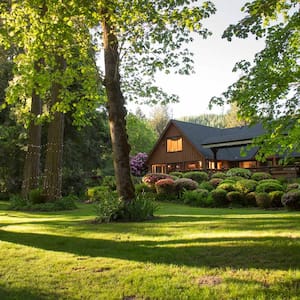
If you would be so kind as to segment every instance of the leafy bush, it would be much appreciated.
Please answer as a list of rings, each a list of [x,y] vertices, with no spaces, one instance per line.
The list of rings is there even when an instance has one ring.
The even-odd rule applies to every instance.
[[[42,189],[38,188],[36,189],[30,190],[28,194],[28,202],[31,204],[37,204],[44,203],[46,201],[46,197],[42,194]]]
[[[156,182],[155,185],[156,190],[157,194],[170,194],[174,193],[175,187],[175,181],[173,179],[167,178],[165,179],[161,179]]]
[[[135,190],[137,194],[142,194],[152,192],[152,190],[149,186],[144,183],[138,183],[140,184],[135,184]]]
[[[211,191],[215,188],[214,187],[210,182],[204,181],[199,185],[200,190],[201,189],[204,189],[210,191]]]
[[[87,189],[87,195],[88,199],[92,202],[97,201],[104,197],[105,197],[108,192],[111,192],[108,186],[104,186],[100,185],[102,186],[98,186],[92,187]]]
[[[174,172],[170,172],[169,175],[172,176],[176,176],[178,178],[182,178],[183,177],[183,173],[178,171],[172,171]]]
[[[213,204],[217,207],[223,207],[228,205],[229,203],[227,197],[226,198],[227,192],[225,190],[217,188],[217,189],[214,190],[210,192],[211,197],[213,201]]]
[[[260,193],[256,193],[255,195],[257,206],[261,208],[270,208],[271,204],[271,199],[268,193],[264,192],[258,192]]]
[[[251,192],[255,191],[257,184],[258,183],[254,180],[248,179],[244,179],[236,182],[235,186],[238,191],[244,194],[247,194]]]
[[[235,184],[230,182],[224,182],[224,181],[218,185],[218,188],[225,190],[228,192],[235,191]]]
[[[130,158],[130,162],[131,174],[134,176],[143,176],[147,173],[148,169],[148,167],[146,163],[148,156],[146,153],[138,153],[138,154]]]
[[[249,178],[251,177],[251,171],[247,169],[239,168],[233,168],[229,170],[228,170],[226,174],[228,176],[226,177],[236,176],[240,176],[248,179]]]
[[[236,206],[236,205],[240,206],[244,206],[245,204],[244,197],[241,192],[235,191],[229,191],[226,196],[231,206]]]
[[[244,177],[240,176],[231,176],[229,177],[228,177],[224,180],[229,181],[234,181],[235,182],[245,179]]]
[[[293,190],[289,191],[283,195],[281,201],[284,206],[291,210],[300,210],[300,190],[296,189],[298,190]]]
[[[224,180],[220,178],[214,178],[210,180],[209,183],[215,188]]]
[[[218,178],[225,179],[227,177],[226,173],[222,172],[215,172],[217,173],[213,173],[211,176],[211,180],[213,178]]]
[[[271,201],[271,206],[274,207],[281,207],[283,206],[281,200],[282,197],[284,193],[283,191],[273,191],[269,193],[269,194]]]
[[[103,178],[102,185],[103,186],[107,187],[110,189],[108,190],[115,191],[116,189],[116,180],[114,176],[106,176]]]
[[[256,188],[256,192],[260,193],[263,192],[270,193],[268,192],[277,191],[283,191],[283,186],[280,184],[273,182],[259,182],[259,183]]]
[[[198,183],[191,179],[187,178],[179,178],[181,179],[177,179],[174,184],[175,184],[175,190],[179,196],[183,191],[184,190],[194,190],[198,188]]]
[[[158,207],[158,204],[152,199],[147,198],[142,195],[138,195],[134,200],[130,202],[123,205],[119,215],[119,220],[124,221],[141,221],[153,219],[155,211],[157,211]]]
[[[282,185],[280,181],[276,179],[264,179],[260,181],[259,180],[259,184],[264,183],[273,183],[277,184]]]
[[[148,173],[142,178],[142,182],[149,186],[151,188],[155,189],[155,184],[158,180],[163,179],[171,178],[172,177],[166,174],[158,173]]]
[[[210,204],[208,198],[209,193],[207,190],[203,189],[198,189],[194,190],[185,190],[183,193],[183,201],[186,205],[187,204],[195,206],[206,207],[210,206]]]
[[[251,192],[247,194],[244,197],[246,205],[249,206],[253,207],[257,206],[256,199],[256,194],[255,192]]]
[[[270,174],[266,172],[255,172],[257,173],[253,173],[251,177],[252,180],[260,181],[266,179],[270,179],[272,178],[271,174]]]
[[[290,183],[292,184],[288,184],[287,187],[287,191],[293,190],[296,189],[300,189],[300,184],[298,183]]]
[[[30,203],[24,199],[23,199],[19,196],[13,196],[10,200],[10,209],[14,210],[29,211],[55,211],[72,210],[77,208],[76,204],[75,203],[78,199],[77,197],[73,195],[68,195],[70,196],[62,197],[62,198],[52,202],[38,203],[34,204]]]
[[[188,178],[193,180],[199,183],[203,182],[204,181],[208,181],[208,174],[206,172],[196,171],[190,171],[192,172],[188,172],[183,175],[183,178]]]

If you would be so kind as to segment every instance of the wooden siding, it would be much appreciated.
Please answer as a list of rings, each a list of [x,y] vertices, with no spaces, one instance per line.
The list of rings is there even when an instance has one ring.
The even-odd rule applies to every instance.
[[[202,161],[202,165],[204,166],[204,158],[192,145],[172,123],[168,129],[162,137],[152,153],[148,160],[148,165],[159,164],[164,164],[182,162],[198,161]],[[167,152],[167,146],[166,142],[167,138],[174,137],[183,137],[183,151],[170,153]]]

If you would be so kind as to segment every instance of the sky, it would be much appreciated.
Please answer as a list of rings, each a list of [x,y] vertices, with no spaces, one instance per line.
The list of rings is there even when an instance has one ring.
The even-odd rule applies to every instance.
[[[185,116],[195,116],[206,113],[216,113],[220,114],[224,113],[228,110],[228,106],[224,107],[215,107],[211,110],[208,109],[209,100],[214,96],[220,96],[222,92],[226,91],[226,88],[237,80],[241,74],[232,72],[235,63],[244,59],[252,61],[255,54],[264,48],[264,42],[251,37],[246,39],[240,39],[234,38],[231,43],[221,37],[223,32],[229,24],[234,24],[241,19],[244,15],[240,10],[246,0],[211,0],[216,5],[217,11],[213,16],[203,22],[204,26],[208,28],[214,34],[205,40],[200,37],[196,37],[195,40],[189,47],[194,53],[195,66],[195,74],[187,76],[170,74],[168,75],[161,74],[157,76],[157,82],[166,92],[173,93],[179,96],[179,103],[169,105],[171,117],[175,119]],[[148,117],[153,108],[145,106],[139,106]],[[131,103],[127,109],[133,113],[137,107]]]

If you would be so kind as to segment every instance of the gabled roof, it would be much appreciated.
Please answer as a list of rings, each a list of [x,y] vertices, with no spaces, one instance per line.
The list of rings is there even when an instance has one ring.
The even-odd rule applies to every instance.
[[[175,120],[170,120],[164,131],[161,136],[156,145],[160,142],[165,133],[172,123],[183,134],[196,149],[198,151],[208,159],[213,159],[213,155],[212,151],[208,148],[202,147],[207,144],[216,143],[227,141],[242,140],[248,140],[258,136],[262,134],[263,130],[261,125],[251,126],[253,127],[246,126],[222,129],[198,124],[191,123]],[[240,156],[242,146],[240,147],[223,148],[218,151],[218,159],[221,160],[237,161],[253,159],[258,149],[257,147],[253,147],[252,149],[248,151],[246,156]],[[155,146],[153,150],[157,147]]]

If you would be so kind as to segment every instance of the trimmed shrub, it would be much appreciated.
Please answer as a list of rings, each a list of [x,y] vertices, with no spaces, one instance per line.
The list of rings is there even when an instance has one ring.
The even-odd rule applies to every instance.
[[[281,201],[283,205],[287,208],[291,210],[300,210],[300,190],[296,189],[298,190],[292,190],[288,192],[283,195]]]
[[[226,198],[227,192],[225,190],[217,188],[217,189],[214,190],[210,192],[211,198],[212,196],[213,204],[217,207],[223,207],[228,205],[229,203],[227,197]]]
[[[210,180],[209,182],[215,189],[222,181],[223,183],[223,179],[219,178],[214,178]]]
[[[226,177],[236,176],[240,176],[248,179],[249,178],[251,177],[251,171],[247,169],[239,168],[233,168],[229,170],[228,170],[226,174],[228,176]]]
[[[255,195],[257,206],[261,208],[270,208],[271,204],[271,200],[269,194],[265,192],[258,192],[260,193],[256,193]]]
[[[175,185],[175,183],[173,179],[167,178],[166,179],[162,179],[158,180],[155,184],[155,188],[158,195],[162,194],[167,195],[165,194],[170,194],[174,193]]]
[[[247,206],[254,207],[258,206],[257,205],[256,200],[256,194],[255,192],[251,192],[247,194],[244,197],[245,201]]]
[[[204,181],[199,185],[200,190],[201,189],[204,189],[210,191],[214,189],[214,187],[210,182]]]
[[[208,181],[208,174],[206,172],[196,171],[190,171],[192,172],[188,172],[183,175],[183,178],[188,178],[193,180],[199,183],[203,182],[204,181]]]
[[[226,196],[231,206],[244,206],[245,204],[244,198],[242,194],[243,193],[241,193],[237,191],[229,191]]]
[[[224,180],[228,181],[226,180],[230,181],[234,181],[235,182],[245,179],[244,177],[240,176],[229,176],[231,177],[226,177],[228,178]]]
[[[170,176],[174,176],[178,178],[182,178],[183,177],[183,173],[178,171],[174,171],[169,173]]]
[[[266,179],[270,179],[272,178],[271,174],[270,174],[266,172],[255,172],[257,173],[253,173],[251,177],[252,180],[260,181]]]
[[[258,183],[254,180],[248,179],[244,179],[236,182],[235,186],[237,191],[238,191],[244,194],[247,194],[251,192],[255,191],[257,184]]]
[[[235,184],[231,182],[224,182],[224,181],[218,185],[218,188],[226,190],[228,192],[235,191]]]
[[[284,193],[283,191],[273,191],[269,193],[269,194],[271,201],[271,206],[274,207],[281,207],[283,206],[281,200],[282,197]]]
[[[286,190],[288,191],[296,189],[300,189],[300,184],[298,183],[292,183],[287,185],[287,189]]]
[[[264,183],[275,183],[281,185],[283,184],[278,180],[276,179],[264,179],[260,181],[259,180],[259,184]]]
[[[213,178],[218,178],[225,179],[227,177],[226,173],[222,172],[215,172],[217,173],[213,173],[211,176],[211,180]]]
[[[175,191],[177,195],[179,198],[181,197],[184,190],[194,190],[198,188],[198,183],[191,179],[187,178],[180,178],[175,181]]]
[[[149,186],[150,188],[155,189],[155,184],[158,180],[163,179],[170,178],[172,177],[166,174],[158,173],[149,173],[142,177],[142,182]]]
[[[205,207],[209,206],[209,204],[208,197],[209,193],[207,190],[203,189],[197,189],[195,190],[185,190],[182,197],[185,204],[187,204],[195,206]]]
[[[256,192],[260,193],[264,192],[268,193],[274,191],[283,191],[283,186],[280,184],[273,182],[259,182],[259,183],[256,188]]]

